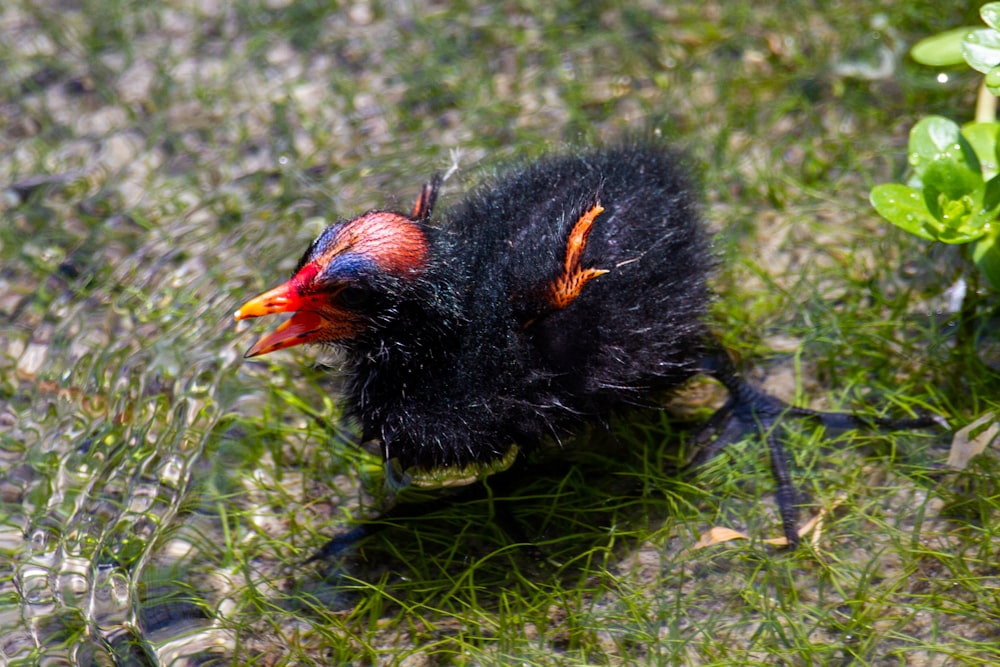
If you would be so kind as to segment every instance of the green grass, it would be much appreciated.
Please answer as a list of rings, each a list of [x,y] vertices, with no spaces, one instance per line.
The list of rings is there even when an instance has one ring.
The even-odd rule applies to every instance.
[[[902,55],[913,40],[954,25],[978,23],[974,7],[943,9],[929,0],[883,7],[883,25],[866,2],[680,5],[596,3],[360,3],[337,10],[323,3],[242,2],[195,10],[181,3],[89,2],[68,4],[13,1],[0,15],[0,323],[0,559],[15,566],[0,573],[0,660],[22,666],[48,660],[104,664],[201,656],[212,664],[336,664],[989,665],[1000,660],[996,457],[992,452],[961,473],[942,472],[950,438],[946,432],[835,435],[794,427],[789,439],[796,483],[809,500],[802,517],[833,506],[817,543],[787,554],[762,543],[780,533],[766,454],[748,439],[698,472],[677,476],[692,431],[664,413],[628,415],[578,437],[566,462],[544,464],[524,483],[386,530],[334,563],[301,565],[328,537],[374,512],[384,499],[378,455],[350,444],[356,432],[340,419],[336,374],[314,367],[312,349],[243,361],[253,327],[233,326],[230,315],[240,301],[283,278],[324,222],[378,206],[408,206],[423,180],[461,155],[443,206],[504,161],[655,128],[675,139],[701,168],[707,220],[717,234],[716,329],[747,374],[799,405],[901,416],[924,410],[944,415],[956,429],[1000,407],[995,295],[983,295],[979,339],[961,339],[942,292],[959,276],[955,250],[930,247],[885,225],[866,203],[869,186],[903,176],[907,130],[918,117],[939,112],[962,122],[975,97],[975,78],[958,70],[944,85]],[[739,529],[752,539],[696,551],[698,536],[715,524]],[[884,46],[895,66],[883,79],[850,77],[841,65],[877,66]],[[713,388],[699,385],[679,401],[704,419]],[[543,555],[540,559],[492,521],[500,510]]]

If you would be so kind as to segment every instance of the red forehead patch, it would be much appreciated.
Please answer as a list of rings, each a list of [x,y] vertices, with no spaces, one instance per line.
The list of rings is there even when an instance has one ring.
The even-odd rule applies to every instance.
[[[419,224],[402,215],[390,212],[374,211],[363,215],[343,225],[325,251],[313,260],[323,266],[339,254],[350,251],[363,255],[375,263],[385,272],[396,275],[415,274],[426,268],[428,253],[428,244],[424,231]]]

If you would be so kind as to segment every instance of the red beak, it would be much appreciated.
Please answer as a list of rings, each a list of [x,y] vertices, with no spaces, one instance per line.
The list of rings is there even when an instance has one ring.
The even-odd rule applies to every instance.
[[[334,342],[352,337],[358,330],[357,320],[348,312],[333,306],[327,294],[300,294],[299,281],[295,278],[248,301],[235,312],[234,319],[238,321],[278,313],[294,313],[292,317],[272,332],[259,339],[244,355],[248,358],[307,343],[320,342]]]

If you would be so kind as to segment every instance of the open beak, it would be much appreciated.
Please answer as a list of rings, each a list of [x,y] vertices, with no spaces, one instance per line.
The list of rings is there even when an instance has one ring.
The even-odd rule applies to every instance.
[[[328,297],[322,294],[312,295],[303,295],[299,293],[298,285],[292,280],[249,300],[235,312],[234,317],[237,321],[280,313],[293,313],[292,317],[272,332],[259,339],[243,356],[248,358],[307,343],[318,342],[332,342],[350,337],[356,331],[355,320],[350,314],[332,306]]]

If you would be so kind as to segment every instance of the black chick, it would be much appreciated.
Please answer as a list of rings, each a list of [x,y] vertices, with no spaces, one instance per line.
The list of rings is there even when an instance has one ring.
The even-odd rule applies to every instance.
[[[345,350],[346,404],[363,425],[363,437],[380,441],[384,458],[399,470],[418,475],[439,469],[496,465],[549,439],[558,441],[587,421],[601,420],[622,404],[644,404],[702,372],[714,375],[726,385],[732,395],[716,420],[728,437],[751,428],[767,428],[782,413],[813,417],[835,426],[856,426],[854,417],[794,409],[746,384],[734,373],[706,325],[712,252],[683,159],[659,143],[635,143],[548,158],[515,170],[478,189],[437,224],[428,224],[441,181],[435,179],[423,188],[410,215],[378,210],[330,226],[311,244],[288,282],[249,301],[234,314],[238,320],[276,313],[294,313],[290,320],[257,342],[245,355],[250,357],[305,343],[331,343]],[[779,440],[768,437],[784,531],[791,545],[797,542],[795,496]]]

